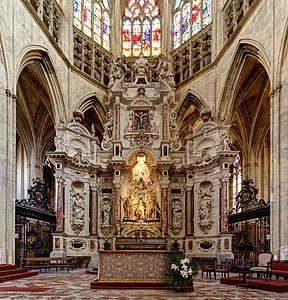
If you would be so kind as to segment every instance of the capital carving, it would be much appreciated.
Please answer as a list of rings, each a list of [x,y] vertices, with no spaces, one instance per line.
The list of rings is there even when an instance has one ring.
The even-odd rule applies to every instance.
[[[62,185],[65,181],[65,178],[62,177],[64,176],[56,176],[56,179],[57,183],[62,183]]]

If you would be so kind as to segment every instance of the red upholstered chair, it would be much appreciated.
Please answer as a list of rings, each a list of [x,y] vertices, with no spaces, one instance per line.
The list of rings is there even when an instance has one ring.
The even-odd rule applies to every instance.
[[[221,265],[218,265],[215,270],[215,273],[221,273],[222,278],[223,277],[226,277],[226,274],[228,278],[229,277],[229,273],[230,269],[231,260],[225,260],[221,262]]]
[[[249,274],[252,279],[252,277],[253,273],[257,273],[257,276],[259,279],[260,275],[264,274],[264,277],[265,275],[268,281],[268,276],[269,278],[271,274],[271,270],[270,265],[273,257],[272,253],[260,253],[258,257],[258,262],[257,266],[255,266],[249,269]]]

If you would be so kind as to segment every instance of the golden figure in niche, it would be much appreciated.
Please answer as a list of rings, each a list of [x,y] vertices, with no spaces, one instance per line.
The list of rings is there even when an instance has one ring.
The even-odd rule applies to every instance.
[[[132,176],[134,181],[140,182],[141,178],[143,180],[145,184],[149,184],[151,183],[150,178],[150,171],[146,164],[146,155],[143,153],[139,153],[137,156],[137,163],[133,169],[132,172]]]
[[[149,221],[153,220],[155,221],[160,220],[160,209],[155,192],[155,188],[152,179],[152,175],[149,166],[147,163],[147,158],[146,154],[141,152],[137,154],[137,162],[132,169],[132,177],[129,183],[129,191],[127,199],[125,200],[123,204],[125,219],[133,221]]]

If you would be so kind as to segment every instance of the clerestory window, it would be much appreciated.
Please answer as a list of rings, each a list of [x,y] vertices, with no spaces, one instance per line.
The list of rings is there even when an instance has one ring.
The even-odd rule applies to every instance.
[[[174,35],[173,46],[175,50],[177,48],[188,40],[194,35],[204,28],[212,22],[212,14],[211,12],[212,0],[175,0],[174,4],[173,15],[173,25]]]
[[[145,56],[158,56],[161,52],[161,23],[160,12],[155,0],[128,0],[127,3],[123,18],[122,28],[123,32],[123,54],[126,56],[139,56],[141,52]]]
[[[74,0],[74,26],[83,32],[104,48],[109,51],[110,49],[110,4],[109,0]]]

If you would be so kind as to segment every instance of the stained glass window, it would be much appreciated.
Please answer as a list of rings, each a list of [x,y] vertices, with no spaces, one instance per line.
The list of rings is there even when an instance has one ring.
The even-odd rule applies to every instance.
[[[122,28],[123,48],[123,54],[126,56],[138,56],[141,52],[145,56],[155,56],[161,54],[161,21],[159,9],[157,5],[155,0],[128,0],[127,3],[123,18]]]
[[[211,12],[212,0],[175,0],[174,5],[174,16],[173,20],[174,40],[174,49],[178,48],[180,45],[184,43],[194,35],[208,25],[212,23],[212,14]]]
[[[74,26],[83,32],[104,48],[109,51],[110,49],[110,26],[111,28],[110,19],[110,4],[109,0],[74,0]]]

